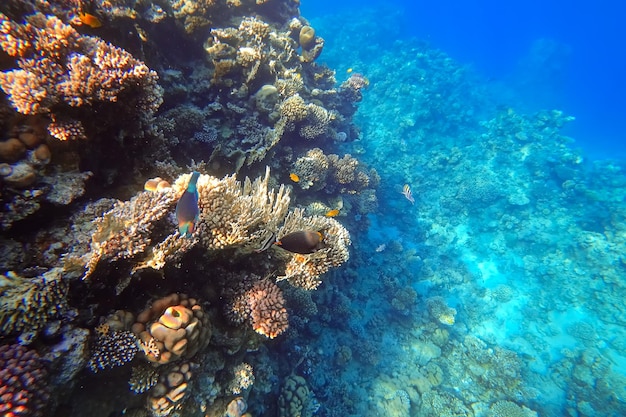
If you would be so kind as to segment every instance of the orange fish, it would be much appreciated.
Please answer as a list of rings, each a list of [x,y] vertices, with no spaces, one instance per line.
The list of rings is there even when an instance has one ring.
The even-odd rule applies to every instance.
[[[83,12],[79,12],[81,13],[78,13],[78,17],[81,23],[90,27],[91,28],[98,28],[102,26],[102,23],[100,19],[94,15],[87,13]]]
[[[289,176],[292,181],[296,183],[297,183],[301,180],[300,179],[298,175],[294,173],[290,173]]]
[[[337,216],[340,212],[341,211],[337,209],[334,209],[327,211],[325,214],[326,217],[333,217]]]

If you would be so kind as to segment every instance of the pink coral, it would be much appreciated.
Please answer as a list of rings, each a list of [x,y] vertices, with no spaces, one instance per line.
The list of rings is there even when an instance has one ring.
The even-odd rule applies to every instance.
[[[127,105],[132,105],[140,111],[152,114],[161,104],[162,89],[157,84],[158,76],[142,62],[123,49],[114,46],[96,37],[81,35],[73,28],[54,16],[48,16],[38,13],[27,17],[25,23],[21,24],[10,21],[7,16],[0,13],[0,47],[10,55],[17,58],[19,68],[0,73],[0,87],[5,91],[14,107],[23,114],[49,113],[55,105],[85,106],[97,101],[117,102],[123,92],[131,92],[124,96]]]

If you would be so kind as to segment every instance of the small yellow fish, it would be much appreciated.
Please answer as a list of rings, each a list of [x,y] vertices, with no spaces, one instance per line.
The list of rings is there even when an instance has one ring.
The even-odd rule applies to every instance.
[[[293,182],[298,183],[300,181],[300,177],[296,174],[295,173],[291,173],[290,172],[289,177]]]
[[[327,211],[325,214],[326,217],[336,217],[340,212],[341,211],[337,209],[334,209]]]
[[[353,68],[349,68],[345,71],[349,74],[353,72]]]
[[[87,13],[83,12],[79,12],[81,13],[78,13],[78,17],[81,23],[90,27],[91,28],[98,28],[102,26],[102,23],[100,19],[94,15]]]

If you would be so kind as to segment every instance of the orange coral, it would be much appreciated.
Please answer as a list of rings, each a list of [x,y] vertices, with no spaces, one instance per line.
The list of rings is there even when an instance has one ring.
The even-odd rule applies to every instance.
[[[234,322],[240,323],[246,320],[250,322],[253,328],[256,332],[269,338],[274,338],[285,331],[288,327],[288,314],[284,306],[285,302],[281,289],[272,281],[268,277],[251,283],[245,279],[238,294],[234,299],[230,307],[232,315],[231,318]]]
[[[95,37],[81,35],[73,28],[54,16],[48,16],[38,13],[27,17],[24,25],[10,21],[8,17],[0,13],[0,47],[10,55],[18,57],[19,69],[0,72],[0,85],[15,108],[22,114],[50,113],[54,105],[82,106],[97,101],[117,102],[120,94],[129,89],[139,89],[124,100],[125,105],[132,105],[140,111],[151,114],[160,106],[162,90],[157,84],[158,76],[143,63],[124,50]]]

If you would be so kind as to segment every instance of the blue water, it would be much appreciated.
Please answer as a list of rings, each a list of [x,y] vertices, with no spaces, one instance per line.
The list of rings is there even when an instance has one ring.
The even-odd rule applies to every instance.
[[[398,33],[393,35],[403,39],[414,37],[428,41],[433,47],[441,49],[462,64],[470,65],[505,96],[530,109],[558,108],[577,118],[567,131],[591,158],[626,157],[626,77],[626,49],[622,46],[626,35],[626,28],[623,24],[624,6],[617,1],[575,2],[559,1],[543,2],[539,1],[507,2],[488,0],[472,2],[442,1],[437,2],[375,1],[368,2],[347,1],[339,3],[327,1],[302,2],[302,14],[310,19],[340,12],[350,13],[365,7],[383,7],[387,10],[402,11],[397,17]],[[324,35],[331,49],[334,41],[332,31]],[[378,25],[374,19],[370,24]]]
[[[297,30],[286,31],[290,16],[273,13],[276,4],[295,8],[295,1],[199,2],[215,13],[207,21],[193,2],[131,2],[138,10],[118,10],[109,2],[98,2],[102,27],[80,27],[80,49],[100,41],[101,53],[129,54],[155,71],[164,90],[162,107],[146,116],[133,100],[143,89],[115,92],[108,77],[96,78],[93,96],[67,103],[61,93],[52,111],[31,119],[14,114],[10,103],[3,110],[4,142],[24,141],[45,131],[75,133],[62,142],[47,136],[54,158],[41,162],[31,149],[1,163],[5,177],[17,167],[34,170],[24,186],[1,179],[0,342],[0,415],[9,408],[7,389],[18,401],[26,391],[32,408],[45,408],[49,381],[54,416],[174,416],[385,417],[626,416],[626,73],[624,6],[602,2],[581,5],[564,2],[440,2],[302,0],[301,12],[325,43],[321,56],[309,63]],[[286,262],[310,280],[339,245],[332,233],[342,232],[331,216],[351,233],[350,260],[336,258],[316,290],[297,288],[296,280],[270,280],[287,272]],[[189,171],[202,172],[194,231],[181,241],[175,219],[176,194],[188,187]],[[300,208],[321,216],[292,225],[297,255],[277,240],[287,210],[266,187],[290,191],[289,209]],[[60,35],[43,38],[62,72],[95,58],[72,52],[70,66]],[[178,328],[164,341],[190,351],[173,358],[154,353],[157,336],[167,323]],[[76,13],[68,2],[40,2],[32,6],[66,18]],[[22,100],[64,92],[53,78],[37,96],[6,88]],[[33,69],[3,54],[3,73]],[[7,20],[0,31],[8,45],[22,34]],[[266,174],[266,165],[272,167],[266,181],[235,183]],[[314,250],[296,236],[316,237]],[[139,347],[160,364],[149,365]],[[47,28],[70,28],[50,19]],[[261,22],[238,15],[254,11]],[[66,115],[68,124],[49,123]],[[27,13],[11,2],[12,13]],[[361,86],[340,87],[348,79]]]
[[[353,414],[390,415],[562,416],[623,415],[626,411],[625,309],[617,306],[624,294],[625,204],[626,179],[624,175],[626,101],[623,74],[626,56],[619,45],[625,34],[614,11],[601,4],[583,8],[527,2],[511,5],[488,1],[463,5],[450,2],[409,4],[381,3],[303,4],[303,12],[327,42],[321,61],[336,69],[339,82],[354,72],[363,73],[371,82],[356,117],[362,130],[361,140],[345,150],[359,153],[362,160],[377,168],[382,178],[379,212],[370,216],[368,235],[359,234],[354,264],[359,280],[349,286],[358,301],[351,304],[358,313],[345,328],[339,322],[323,344],[325,353],[347,342],[359,362],[340,371],[343,379],[361,387],[347,393],[350,404],[367,396],[367,403],[342,408],[334,402],[329,415]],[[417,202],[413,206],[400,195],[403,184],[410,184]],[[319,374],[337,369],[327,365],[311,375],[313,386],[325,386]],[[344,341],[347,332],[365,347]]]

